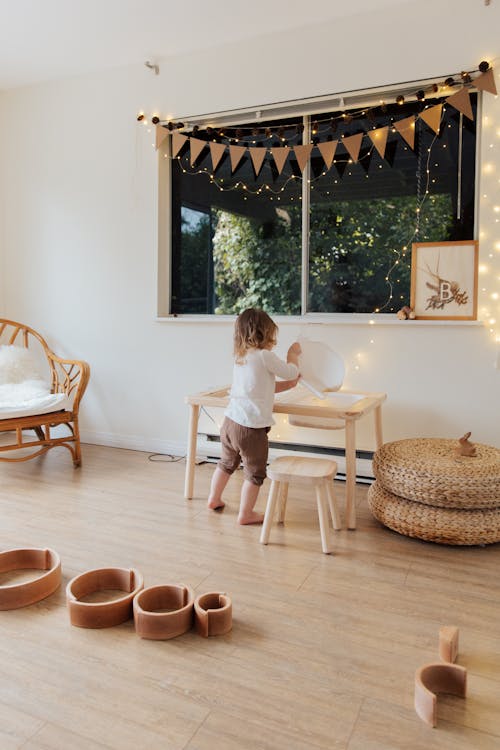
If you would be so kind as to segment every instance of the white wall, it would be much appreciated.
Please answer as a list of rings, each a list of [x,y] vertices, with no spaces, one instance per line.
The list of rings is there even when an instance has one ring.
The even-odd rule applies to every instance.
[[[188,430],[184,395],[230,380],[232,324],[226,323],[156,322],[156,159],[151,136],[135,123],[138,110],[182,116],[445,75],[498,57],[499,4],[486,8],[479,2],[406,3],[400,10],[284,34],[162,62],[158,78],[141,66],[7,92],[0,99],[3,115],[0,176],[4,205],[4,242],[0,246],[5,272],[1,313],[40,329],[58,353],[86,358],[92,366],[91,384],[82,405],[82,428],[86,440],[151,450],[182,450]],[[310,328],[311,336],[329,341],[347,362],[346,387],[388,392],[384,421],[386,440],[417,435],[455,437],[470,429],[475,441],[500,445],[500,371],[493,367],[497,349],[489,328],[478,325],[449,326],[402,323],[395,325],[323,325]],[[481,198],[481,262],[489,267],[481,278],[481,307],[500,322],[500,310],[490,294],[500,291],[500,231],[496,211],[500,170],[500,101],[487,93],[484,98],[489,127],[482,145],[482,161],[493,165],[482,179]],[[305,327],[286,323],[281,326],[281,350]],[[371,432],[361,430],[363,447],[372,448]]]
[[[5,206],[4,186],[5,182],[2,178],[3,165],[5,164],[4,153],[4,144],[5,140],[3,127],[4,121],[4,104],[5,98],[3,92],[0,91],[0,315],[5,314],[5,284],[4,259],[6,254],[4,232],[5,218],[4,220]]]

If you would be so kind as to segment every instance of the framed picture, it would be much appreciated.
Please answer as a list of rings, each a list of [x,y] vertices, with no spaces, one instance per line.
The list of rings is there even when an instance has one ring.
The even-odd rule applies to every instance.
[[[478,241],[451,241],[443,242],[413,243],[412,248],[410,307],[414,310],[416,319],[467,320],[475,320],[477,316]]]

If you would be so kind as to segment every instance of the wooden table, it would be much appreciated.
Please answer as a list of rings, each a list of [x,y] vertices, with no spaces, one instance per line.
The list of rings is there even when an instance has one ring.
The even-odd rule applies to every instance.
[[[381,407],[386,398],[386,393],[364,393],[357,390],[356,394],[364,397],[349,406],[336,404],[328,398],[319,399],[301,387],[277,394],[272,411],[278,413],[325,419],[343,420],[345,431],[346,486],[346,520],[348,529],[356,529],[355,488],[356,482],[355,422],[370,412],[374,414],[375,439],[377,449],[383,445]],[[224,408],[229,404],[229,385],[225,387],[199,393],[186,397],[186,401],[190,406],[189,430],[187,451],[184,496],[188,499],[193,498],[193,493],[199,412],[201,406]],[[355,393],[347,391],[340,391],[339,396]]]

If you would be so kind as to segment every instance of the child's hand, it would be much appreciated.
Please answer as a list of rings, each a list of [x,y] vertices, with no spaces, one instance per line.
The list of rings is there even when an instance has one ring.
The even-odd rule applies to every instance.
[[[288,354],[292,353],[297,355],[298,356],[301,354],[302,350],[300,344],[297,342],[295,342],[289,347]]]
[[[300,378],[300,374],[296,378],[289,380],[280,381],[276,381],[275,386],[275,393],[279,393],[293,388],[297,385]]]
[[[287,363],[293,363],[298,366],[298,359],[301,352],[301,347],[298,342],[294,342],[288,349],[287,358]]]

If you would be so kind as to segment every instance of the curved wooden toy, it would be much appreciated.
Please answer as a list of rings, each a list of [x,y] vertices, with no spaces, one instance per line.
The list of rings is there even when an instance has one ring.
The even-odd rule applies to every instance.
[[[459,631],[456,626],[442,626],[439,631],[439,654],[442,661],[453,663],[456,661],[458,654],[458,645]]]
[[[160,640],[173,638],[186,632],[191,628],[193,623],[194,593],[187,585],[158,585],[144,589],[135,596],[133,603],[134,621],[137,634],[142,638]]]
[[[0,610],[17,609],[41,601],[56,591],[61,582],[61,564],[59,556],[54,550],[42,548],[27,548],[25,549],[12,549],[0,553],[0,573],[25,569],[34,569],[47,571],[40,576],[24,583],[0,586]]]
[[[437,726],[437,693],[447,693],[461,697],[466,697],[466,680],[467,672],[465,668],[455,664],[431,663],[418,668],[415,675],[415,683],[414,704],[416,712],[420,718],[432,727]]]
[[[79,627],[90,628],[104,628],[120,624],[133,616],[133,599],[143,587],[144,583],[142,575],[135,569],[111,568],[102,568],[88,571],[73,578],[68,584],[66,590],[67,602],[71,624]],[[116,589],[126,591],[126,595],[110,601],[98,602],[84,602],[79,600],[93,592]]]
[[[231,630],[232,626],[232,603],[230,598],[226,593],[210,592],[199,596],[195,600],[194,605],[196,629],[199,634],[205,637],[225,634]]]

